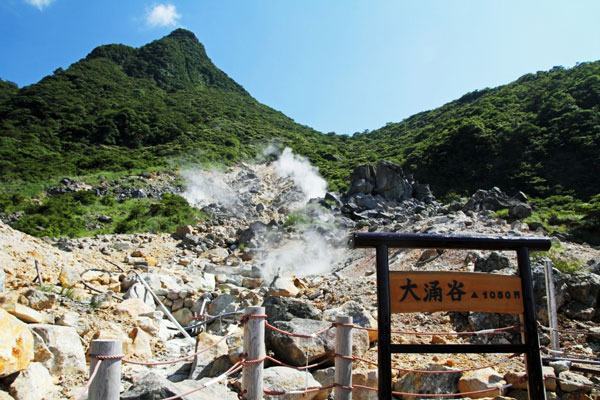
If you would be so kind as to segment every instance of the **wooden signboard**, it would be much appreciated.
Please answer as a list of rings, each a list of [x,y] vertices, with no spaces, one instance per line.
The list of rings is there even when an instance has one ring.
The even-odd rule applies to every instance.
[[[390,309],[392,313],[425,312],[451,311],[464,312],[468,311],[519,314],[524,312],[521,278],[517,276],[495,275],[480,273],[450,272],[420,271],[400,272],[389,272],[390,282]]]
[[[470,236],[377,232],[360,232],[353,235],[354,248],[376,248],[378,315],[378,400],[392,400],[392,371],[391,354],[396,353],[524,353],[526,357],[529,400],[546,400],[536,319],[532,276],[529,257],[529,250],[547,251],[551,246],[550,239],[544,238]],[[436,311],[481,312],[518,314],[522,317],[523,341],[515,344],[499,343],[476,344],[458,343],[429,344],[417,343],[391,343],[391,313],[420,312],[432,312]],[[481,250],[508,250],[516,252],[519,276],[475,273],[424,271],[397,272],[389,270],[388,248],[476,249]]]

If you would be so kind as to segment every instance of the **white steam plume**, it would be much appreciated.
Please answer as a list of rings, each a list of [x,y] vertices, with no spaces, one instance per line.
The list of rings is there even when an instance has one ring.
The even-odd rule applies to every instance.
[[[203,170],[192,169],[182,171],[181,174],[186,182],[186,188],[182,196],[193,206],[200,207],[213,203],[217,203],[232,210],[237,204],[237,195],[228,185],[225,181],[225,174],[218,171],[209,171]]]
[[[276,276],[287,276],[291,275],[300,276],[306,276],[327,273],[341,260],[344,252],[343,248],[327,242],[321,233],[313,229],[309,229],[302,233],[300,238],[286,241],[278,247],[271,248],[265,247],[265,255],[260,260],[262,267],[263,276],[268,284]]]
[[[227,224],[243,231],[256,220],[265,224],[274,219],[279,223],[257,231],[256,235],[249,244],[255,255],[254,260],[261,269],[266,283],[270,283],[275,276],[303,276],[328,273],[345,258],[347,248],[343,239],[347,233],[341,226],[332,212],[316,204],[307,203],[311,198],[324,197],[327,187],[326,182],[306,158],[296,155],[288,147],[279,152],[274,145],[264,150],[264,156],[279,155],[272,163],[261,163],[237,166],[226,172],[189,169],[181,173],[187,184],[183,195],[192,206],[203,207],[215,202],[233,212],[229,217]]]
[[[296,186],[304,193],[306,202],[312,198],[323,198],[327,189],[327,183],[320,175],[318,169],[312,165],[306,158],[299,155],[294,154],[291,149],[286,147],[278,158],[274,163],[275,170],[280,177],[287,178],[291,178]]]
[[[305,222],[299,223],[294,226],[295,234],[282,240],[278,240],[276,235],[265,234],[260,246],[262,251],[257,258],[265,279],[268,283],[276,276],[304,276],[328,273],[343,260],[347,250],[345,238],[347,233],[340,225],[331,211],[317,205],[309,205],[301,211],[296,212],[296,215],[302,215]]]

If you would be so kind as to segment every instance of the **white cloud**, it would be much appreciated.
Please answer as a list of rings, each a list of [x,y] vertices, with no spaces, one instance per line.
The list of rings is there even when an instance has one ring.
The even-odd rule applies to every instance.
[[[176,7],[172,4],[157,4],[147,13],[146,20],[149,26],[158,27],[173,26],[177,23],[181,16],[181,15],[177,13]],[[39,1],[49,1],[47,0],[36,0]]]
[[[37,9],[41,10],[50,5],[54,0],[25,0],[25,2],[33,6],[39,8]]]

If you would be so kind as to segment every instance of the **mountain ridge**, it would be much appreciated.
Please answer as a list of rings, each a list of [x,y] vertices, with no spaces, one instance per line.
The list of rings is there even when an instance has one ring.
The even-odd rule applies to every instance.
[[[178,29],[164,37],[137,48],[119,44],[101,45],[64,70],[60,69],[35,84],[20,89],[2,80],[0,89],[0,182],[41,181],[64,176],[168,166],[183,160],[204,163],[231,163],[256,156],[266,144],[276,142],[306,156],[319,167],[333,189],[344,189],[347,176],[356,164],[386,159],[400,163],[422,182],[431,183],[435,194],[459,193],[463,195],[482,187],[500,186],[509,191],[523,190],[533,195],[571,194],[585,199],[600,192],[600,179],[594,155],[600,153],[600,62],[583,63],[570,69],[559,68],[525,75],[507,85],[470,92],[438,108],[420,113],[370,132],[349,137],[320,133],[257,101],[243,88],[212,63],[203,46],[192,32]]]

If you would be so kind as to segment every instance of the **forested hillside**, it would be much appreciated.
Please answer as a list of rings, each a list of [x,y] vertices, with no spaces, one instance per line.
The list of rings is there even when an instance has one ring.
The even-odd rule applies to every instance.
[[[600,192],[600,62],[583,63],[571,69],[557,67],[549,71],[526,75],[505,86],[472,92],[437,109],[421,113],[371,132],[351,137],[321,133],[295,122],[281,113],[258,102],[240,86],[214,65],[193,33],[180,29],[139,49],[117,44],[101,46],[65,70],[59,69],[36,84],[19,89],[9,82],[0,81],[0,175],[5,191],[20,182],[49,182],[62,177],[151,168],[172,168],[187,161],[225,164],[254,157],[266,145],[273,142],[290,146],[316,164],[334,189],[343,189],[348,175],[354,165],[383,158],[399,162],[422,182],[430,183],[436,195],[455,193],[466,195],[481,187],[499,186],[508,192],[520,190],[534,196],[571,195],[584,200]]]
[[[59,69],[38,83],[18,90],[8,82],[0,82],[0,180],[6,183],[17,181],[42,181],[64,176],[165,166],[187,161],[207,163],[227,163],[251,157],[272,141],[291,146],[297,151],[310,156],[328,175],[331,180],[342,181],[341,168],[325,168],[345,149],[342,145],[348,138],[323,135],[312,129],[298,124],[281,113],[257,102],[240,86],[214,65],[207,56],[202,45],[191,32],[179,29],[165,37],[138,49],[122,45],[109,45],[96,48],[88,56],[64,70]]]
[[[399,123],[390,124],[380,129],[356,138],[365,149],[372,149],[369,158],[383,157],[401,162],[422,181],[431,183],[437,193],[457,192],[463,194],[472,192],[475,187],[499,186],[508,191],[524,190],[530,195],[545,196],[557,194],[572,194],[584,199],[600,192],[600,62],[582,63],[571,69],[556,67],[550,71],[524,75],[513,83],[493,89],[486,89],[469,93],[437,109],[415,115]]]

